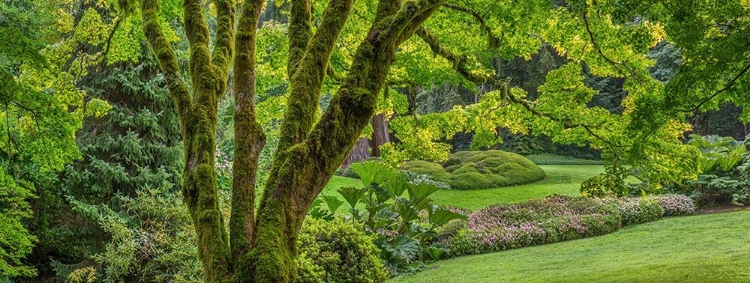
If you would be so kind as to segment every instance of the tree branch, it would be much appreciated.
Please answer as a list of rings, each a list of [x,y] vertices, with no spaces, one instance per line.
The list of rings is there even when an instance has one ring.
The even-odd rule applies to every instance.
[[[235,11],[235,1],[229,0],[215,0],[214,2],[217,10],[217,25],[214,49],[211,57],[212,63],[222,74],[217,77],[227,78],[227,71],[231,60],[232,52],[234,48],[234,33]]]
[[[744,74],[750,70],[750,64],[748,64],[737,74],[722,88],[716,92],[705,98],[700,101],[697,105],[690,109],[678,109],[678,111],[683,112],[693,112],[697,110],[702,106],[709,101],[713,99],[722,93],[730,89]]]
[[[256,119],[254,102],[256,81],[255,66],[255,54],[258,24],[260,15],[264,5],[265,0],[248,0],[243,3],[235,40],[236,54],[235,54],[233,91],[235,104],[234,119],[235,141],[233,169],[232,199],[230,221],[230,248],[236,271],[249,269],[248,264],[242,257],[252,250],[255,230],[255,188],[257,179],[258,159],[266,139],[262,127]]]
[[[484,76],[473,73],[468,67],[466,63],[465,57],[454,53],[441,45],[438,38],[433,35],[424,28],[419,28],[416,33],[424,42],[428,44],[434,53],[454,63],[455,69],[466,79],[478,84],[489,84],[496,88],[509,88],[509,81],[501,81],[492,76]],[[593,137],[608,145],[612,150],[613,154],[618,155],[616,148],[621,148],[622,146],[616,145],[611,141],[603,138],[592,130],[592,128],[599,127],[586,124],[574,123],[566,119],[559,118],[549,114],[540,112],[536,110],[532,102],[524,99],[518,98],[510,94],[507,98],[512,102],[522,106],[535,116],[543,117],[562,124],[569,127],[581,127],[589,133]]]
[[[312,15],[311,0],[291,0],[290,17],[288,27],[289,50],[287,66],[288,78],[291,80],[297,69],[299,63],[304,55],[309,39],[312,34]]]
[[[335,43],[347,19],[352,6],[353,0],[331,0],[325,10],[320,26],[309,41],[305,53],[297,66],[297,70],[291,78],[291,89],[285,114],[284,121],[281,126],[279,143],[276,152],[282,152],[306,138],[315,120],[315,116],[319,107],[320,93]]]
[[[590,24],[588,18],[588,6],[587,1],[589,0],[584,0],[584,10],[582,16],[584,22],[585,28],[592,44],[597,52],[603,59],[611,64],[617,71],[619,73],[624,77],[628,76],[619,66],[624,67],[629,73],[634,75],[635,73],[630,67],[622,62],[618,62],[611,59],[603,53],[591,29]]]
[[[175,103],[180,119],[181,129],[184,135],[188,126],[187,121],[192,112],[192,101],[187,88],[180,74],[180,71],[174,51],[165,38],[158,20],[158,0],[141,0],[142,27],[151,49],[158,60],[170,94]]]
[[[493,32],[491,27],[487,24],[482,15],[477,11],[471,8],[465,7],[450,3],[442,5],[445,7],[450,9],[468,14],[475,18],[475,19],[480,25],[480,26],[488,37],[488,43],[490,49],[496,48],[500,46],[500,38],[496,36]]]
[[[196,88],[201,86],[200,78],[205,74],[209,74],[212,72],[211,67],[211,58],[209,51],[209,33],[207,25],[203,15],[201,0],[184,0],[184,25],[190,48],[189,64],[190,68],[190,73],[192,80],[192,86]]]

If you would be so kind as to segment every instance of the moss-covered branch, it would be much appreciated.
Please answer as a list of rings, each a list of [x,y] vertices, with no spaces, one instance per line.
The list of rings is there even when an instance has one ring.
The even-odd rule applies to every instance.
[[[211,58],[213,64],[218,72],[223,72],[217,77],[224,78],[228,78],[227,71],[231,60],[232,52],[234,48],[234,34],[235,12],[235,1],[231,0],[218,0],[214,2],[217,10],[217,25],[214,49]],[[218,95],[222,95],[221,91]]]
[[[158,19],[158,11],[159,9],[157,0],[142,0],[141,4],[142,28],[151,49],[158,60],[170,94],[174,101],[180,118],[181,130],[184,136],[187,130],[189,117],[192,112],[192,102],[189,91],[180,74],[180,70],[175,53],[169,43],[165,38]]]
[[[262,127],[256,120],[254,100],[256,80],[255,67],[256,29],[264,4],[263,0],[244,1],[241,12],[241,16],[238,24],[235,44],[236,50],[234,69],[234,96],[235,104],[234,119],[235,141],[233,170],[232,201],[230,220],[230,243],[232,258],[234,262],[234,268],[239,282],[250,282],[250,275],[243,272],[250,269],[249,264],[243,257],[252,249],[254,239],[255,221],[254,215],[255,193],[259,154],[265,143],[265,137]]]
[[[304,55],[308,42],[312,34],[312,9],[310,0],[291,0],[291,5],[288,29],[289,45],[289,51],[287,65],[288,78],[291,79],[296,71],[299,63]]]
[[[309,41],[305,52],[291,80],[291,89],[281,131],[277,152],[282,152],[305,139],[315,121],[315,117],[319,104],[320,94],[330,59],[336,40],[348,18],[354,0],[331,0],[325,10],[319,28]],[[277,158],[281,158],[277,153]]]
[[[212,72],[211,67],[211,59],[209,49],[209,31],[204,18],[200,0],[185,0],[183,4],[184,8],[184,24],[185,30],[190,47],[189,64],[193,88],[206,88],[206,82],[200,80],[206,76],[197,74],[208,74]]]

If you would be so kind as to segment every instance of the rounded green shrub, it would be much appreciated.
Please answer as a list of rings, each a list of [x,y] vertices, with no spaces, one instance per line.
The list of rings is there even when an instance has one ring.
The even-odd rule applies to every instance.
[[[429,175],[433,180],[440,181],[448,181],[450,178],[450,174],[439,164],[431,162],[423,161],[412,161],[404,163],[401,167],[401,169],[417,174],[422,174]]]
[[[388,272],[379,256],[380,251],[373,242],[373,238],[369,236],[352,224],[345,223],[341,218],[331,221],[320,220],[308,218],[303,225],[298,241],[299,253],[297,260],[297,267],[298,275],[295,282],[383,282],[388,279]]]
[[[412,161],[402,164],[401,169],[415,173],[430,175],[433,179],[446,182],[454,189],[465,190],[490,188],[526,184],[544,179],[546,175],[541,168],[523,156],[513,153],[497,150],[487,151],[462,151],[452,154],[447,161],[442,164],[424,161]]]

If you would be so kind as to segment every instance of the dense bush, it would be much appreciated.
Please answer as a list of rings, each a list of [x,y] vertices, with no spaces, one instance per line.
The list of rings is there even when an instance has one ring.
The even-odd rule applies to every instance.
[[[388,279],[388,273],[379,257],[380,251],[373,243],[374,239],[359,228],[340,219],[325,221],[308,218],[303,225],[299,239],[299,255],[297,259],[298,276],[295,282],[382,282]]]
[[[654,197],[663,211],[663,216],[679,216],[690,215],[695,214],[696,206],[693,200],[688,197],[684,195],[661,195],[663,196]]]
[[[692,135],[689,144],[699,150],[698,165],[701,173],[696,180],[688,180],[680,184],[675,184],[666,187],[669,192],[690,196],[698,206],[707,206],[732,204],[741,206],[750,203],[750,165],[750,155],[747,148],[750,144],[747,139],[743,142],[739,142],[730,137],[704,136]]]
[[[488,252],[533,245],[549,243],[606,234],[616,230],[620,227],[620,215],[614,207],[591,199],[560,196],[553,196],[545,199],[533,200],[518,204],[490,206],[469,215],[468,229],[460,232],[446,243],[450,248],[450,256],[458,256]]]
[[[621,222],[622,226],[625,226],[653,221],[658,219],[663,215],[663,211],[658,201],[651,199],[646,199],[635,197],[628,198],[609,198],[597,199],[598,202],[611,205],[617,209],[621,216]]]
[[[101,228],[111,236],[102,252],[92,255],[90,261],[72,265],[54,262],[53,267],[59,277],[65,278],[71,282],[87,282],[87,278],[96,278],[97,282],[121,282],[125,280],[148,282],[199,282],[202,277],[202,271],[195,244],[195,233],[189,215],[177,193],[171,192],[168,185],[157,188],[144,188],[137,191],[137,197],[119,197],[120,204],[127,213],[124,215],[116,212],[103,205],[90,205],[75,203],[80,213],[98,221]]]
[[[602,165],[604,164],[603,160],[599,159],[584,159],[565,156],[547,153],[543,153],[539,154],[535,154],[525,155],[526,158],[538,165]]]
[[[427,174],[434,180],[448,183],[452,188],[461,190],[490,188],[524,184],[544,179],[546,175],[542,169],[532,162],[521,155],[497,150],[488,151],[463,151],[452,154],[447,161],[442,164],[423,161],[413,161],[404,163],[400,169],[417,174]]]
[[[434,245],[438,229],[456,219],[466,219],[465,214],[453,211],[457,208],[443,208],[432,204],[429,196],[440,189],[431,180],[417,179],[377,162],[367,162],[352,165],[351,170],[359,175],[364,188],[344,187],[337,190],[349,207],[349,221],[354,222],[376,238],[375,243],[381,250],[380,256],[391,275],[413,274],[424,266],[425,261],[440,259],[446,251],[441,245]],[[310,212],[311,216],[323,219],[335,219],[334,213],[344,202],[333,196],[323,196],[321,201],[314,205]],[[364,210],[358,208],[357,204],[364,205]],[[326,209],[320,209],[324,202]]]

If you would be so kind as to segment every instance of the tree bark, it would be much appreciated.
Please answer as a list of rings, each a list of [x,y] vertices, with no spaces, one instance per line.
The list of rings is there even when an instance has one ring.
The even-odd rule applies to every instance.
[[[390,139],[388,127],[388,123],[385,118],[385,115],[381,113],[373,116],[371,123],[373,130],[371,139],[372,151],[372,156],[381,157],[381,152],[380,147],[384,144],[390,142]]]
[[[347,170],[348,166],[354,163],[365,160],[370,157],[370,141],[366,138],[360,138],[355,144],[351,152],[341,165],[341,170]]]

